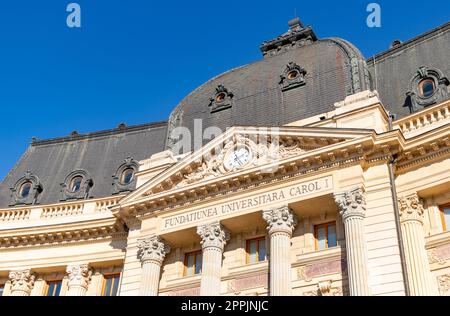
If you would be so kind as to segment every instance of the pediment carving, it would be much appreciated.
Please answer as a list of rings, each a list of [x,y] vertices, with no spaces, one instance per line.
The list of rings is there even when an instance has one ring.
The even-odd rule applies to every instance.
[[[288,157],[303,154],[306,150],[299,140],[290,138],[282,141],[275,140],[259,143],[240,134],[235,134],[232,138],[227,141],[222,149],[216,154],[206,154],[199,167],[195,170],[187,174],[183,175],[182,180],[174,187],[179,188],[189,184],[218,177],[247,168],[267,165]],[[248,150],[249,159],[245,163],[233,165],[227,168],[227,158],[230,160],[229,156],[235,151],[241,149]],[[265,172],[272,172],[269,167]]]

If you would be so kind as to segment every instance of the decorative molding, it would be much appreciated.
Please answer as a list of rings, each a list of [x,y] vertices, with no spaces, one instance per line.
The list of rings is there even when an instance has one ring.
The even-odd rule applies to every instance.
[[[434,249],[429,249],[427,252],[428,260],[430,264],[434,264],[445,265],[447,261],[439,256],[436,248],[432,248]]]
[[[364,218],[366,213],[366,205],[364,193],[362,188],[360,187],[344,192],[334,194],[335,201],[338,206],[340,214],[344,220],[350,217],[356,216]]]
[[[65,245],[70,243],[92,241],[110,238],[115,239],[126,237],[127,234],[119,223],[117,222],[113,224],[94,227],[71,230],[49,232],[14,236],[0,237],[0,248],[13,248],[37,246]]]
[[[441,275],[437,277],[438,286],[440,294],[440,295],[445,296],[450,296],[450,274],[444,274],[446,275]]]
[[[19,291],[29,294],[30,294],[35,282],[36,275],[32,273],[30,269],[27,269],[23,270],[11,271],[9,274],[9,278],[11,281],[12,287],[10,292]]]
[[[285,141],[276,141],[258,144],[253,140],[244,136],[239,134],[235,134],[226,142],[221,150],[217,154],[211,155],[206,155],[202,161],[200,167],[190,173],[184,175],[182,180],[176,184],[175,188],[180,188],[189,184],[204,180],[220,177],[226,174],[237,171],[241,169],[257,166],[261,166],[294,156],[303,154],[306,150],[301,144],[299,140],[290,138]],[[252,158],[249,162],[241,167],[227,170],[224,165],[224,159],[230,151],[243,146],[248,147]]]
[[[158,236],[153,236],[136,240],[138,241],[138,257],[143,264],[148,261],[155,261],[161,264],[163,261],[166,255],[170,252],[171,248],[163,239]]]
[[[413,193],[413,194],[399,198],[399,206],[400,218],[401,222],[412,221],[417,221],[423,224],[424,213],[424,209],[418,197],[417,193]]]
[[[327,281],[322,281],[317,283],[317,289],[309,291],[303,292],[303,296],[343,296],[343,289],[340,287],[332,287],[333,280],[325,280]]]
[[[74,287],[81,287],[87,290],[92,275],[92,271],[89,269],[88,264],[74,264],[76,265],[71,265],[67,266],[66,271],[68,275],[68,286],[69,288]]]
[[[298,222],[297,216],[293,212],[288,206],[284,206],[279,208],[268,210],[263,211],[263,218],[268,224],[267,230],[270,235],[274,233],[283,232],[287,233],[291,236],[294,229]]]
[[[208,224],[197,227],[197,234],[201,237],[201,241],[202,249],[209,248],[219,248],[222,252],[226,243],[230,238],[230,234],[228,230],[223,227],[219,222],[214,222],[209,224]]]

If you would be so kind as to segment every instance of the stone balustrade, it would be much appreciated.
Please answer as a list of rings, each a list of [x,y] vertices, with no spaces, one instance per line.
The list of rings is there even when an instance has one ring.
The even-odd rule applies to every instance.
[[[91,214],[105,213],[108,212],[110,207],[116,205],[121,196],[117,196],[117,197],[92,201],[80,201],[57,204],[49,206],[40,206],[40,205],[17,207],[9,209],[0,209],[0,223],[5,223],[41,221],[59,219],[67,217],[73,217]]]
[[[15,210],[1,210],[0,213],[0,222],[1,222],[24,221],[29,219],[31,213],[30,209],[19,209]]]
[[[436,106],[431,107],[402,119],[394,122],[394,128],[401,130],[405,134],[412,134],[414,135],[436,127],[446,123],[450,120],[450,102],[446,102]]]
[[[83,214],[84,208],[84,204],[70,204],[68,205],[61,205],[43,208],[41,215],[42,220],[43,219],[51,219],[60,217],[73,216],[77,216]]]

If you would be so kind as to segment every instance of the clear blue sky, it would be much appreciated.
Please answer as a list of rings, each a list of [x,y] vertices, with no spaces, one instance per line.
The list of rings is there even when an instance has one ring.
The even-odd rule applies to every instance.
[[[116,127],[121,122],[131,125],[167,119],[170,112],[184,96],[211,77],[231,68],[261,59],[259,44],[286,31],[288,20],[294,17],[295,10],[304,23],[312,26],[320,38],[336,36],[349,40],[359,47],[366,57],[387,49],[394,39],[406,40],[442,24],[450,20],[450,0],[444,0],[394,0],[286,1],[241,0],[221,1],[83,0],[76,1],[29,0],[25,1],[1,1],[0,6],[0,180],[4,177],[28,147],[33,135],[41,139],[68,135],[74,129],[82,133]],[[371,1],[381,4],[382,28],[367,28],[366,23],[366,7]],[[81,29],[71,29],[66,26],[66,7],[71,1],[81,5]]]

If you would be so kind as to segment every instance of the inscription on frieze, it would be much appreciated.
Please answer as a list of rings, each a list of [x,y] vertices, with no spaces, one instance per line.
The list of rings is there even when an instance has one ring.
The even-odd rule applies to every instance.
[[[170,216],[161,219],[161,231],[172,229],[182,226],[195,225],[195,223],[207,220],[214,220],[232,214],[247,211],[253,209],[258,209],[283,202],[297,199],[301,199],[307,196],[317,193],[331,190],[333,186],[332,176],[330,176],[299,183],[295,185],[279,189],[274,191],[263,193],[250,197],[223,203],[219,203],[216,205],[187,212],[182,214]]]

